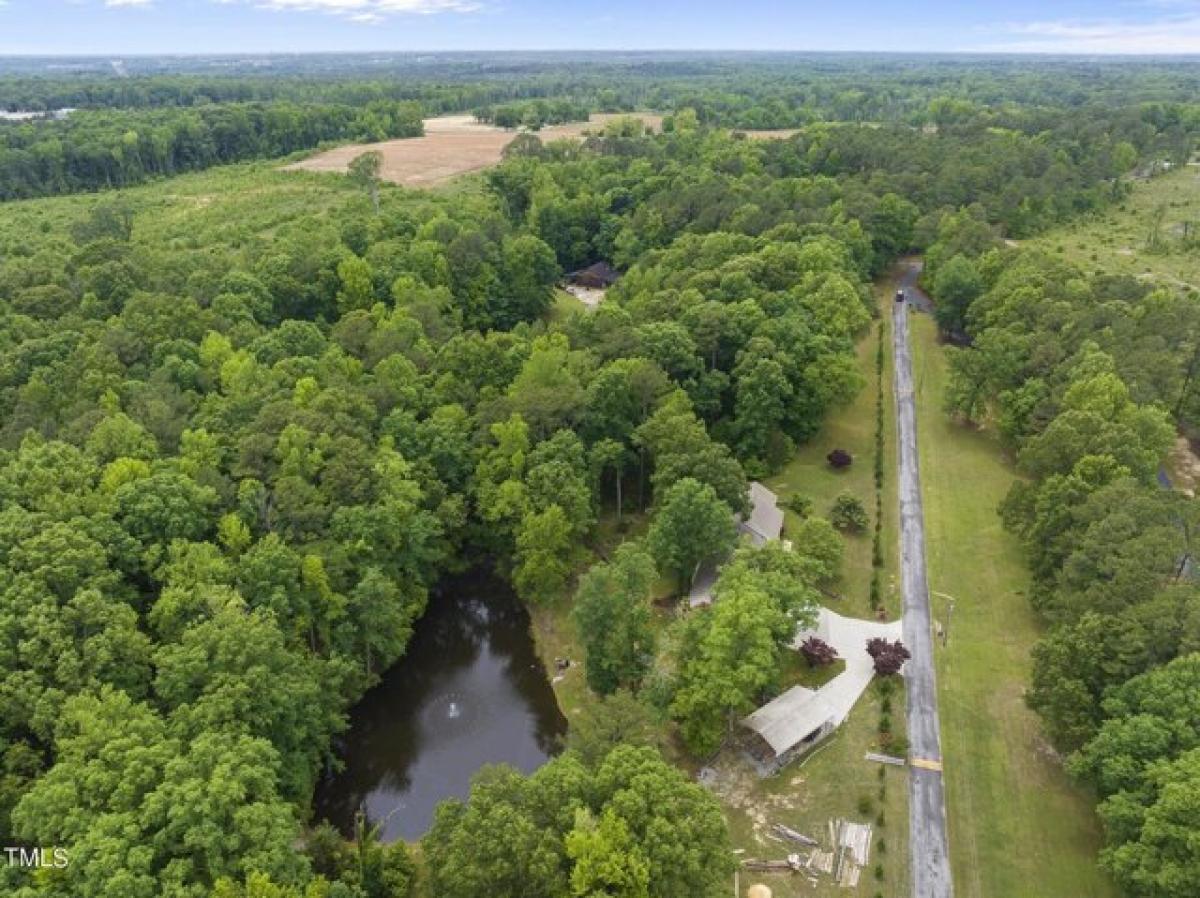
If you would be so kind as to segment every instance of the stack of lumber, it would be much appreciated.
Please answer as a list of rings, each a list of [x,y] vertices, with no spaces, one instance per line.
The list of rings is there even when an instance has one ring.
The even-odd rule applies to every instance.
[[[845,848],[852,854],[854,862],[860,866],[867,866],[869,859],[869,855],[873,832],[870,824],[861,824],[839,819],[836,824],[837,835],[835,843],[838,847]]]
[[[744,869],[762,872],[775,872],[779,873],[790,872],[799,872],[806,869],[805,860],[798,854],[789,854],[786,860],[768,860],[748,859],[741,862]]]
[[[817,847],[819,843],[815,840],[784,825],[776,823],[772,825],[772,829],[781,836],[790,840],[809,847]]]
[[[861,867],[853,863],[846,862],[843,867],[841,876],[838,881],[840,886],[848,888],[855,888],[858,884],[861,872]]]
[[[761,872],[788,872],[792,869],[789,863],[785,860],[776,861],[768,860],[748,859],[741,862],[744,869]]]
[[[810,854],[806,867],[808,870],[828,874],[832,874],[834,862],[834,853],[831,851],[828,852],[817,849]]]
[[[839,818],[828,820],[828,831],[831,850],[824,851],[816,840],[782,824],[773,824],[771,828],[778,836],[812,849],[805,858],[800,854],[789,854],[786,860],[766,860],[748,859],[741,862],[744,869],[765,872],[797,872],[829,875],[839,885],[846,888],[857,888],[862,868],[868,865],[873,831],[870,824],[862,824]]]

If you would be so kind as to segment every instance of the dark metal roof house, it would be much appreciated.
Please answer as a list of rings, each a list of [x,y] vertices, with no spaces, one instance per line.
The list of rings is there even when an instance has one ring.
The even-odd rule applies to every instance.
[[[592,289],[605,289],[611,286],[619,279],[620,275],[608,262],[600,261],[582,269],[566,274],[566,280],[571,284]]]

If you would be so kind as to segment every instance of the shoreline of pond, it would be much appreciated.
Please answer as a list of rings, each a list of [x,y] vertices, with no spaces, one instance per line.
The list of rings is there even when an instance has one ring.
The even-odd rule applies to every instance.
[[[320,777],[312,801],[313,821],[327,820],[346,836],[352,837],[355,814],[362,808],[384,842],[419,840],[432,822],[437,805],[446,799],[466,797],[470,782],[484,764],[506,763],[528,774],[560,752],[567,722],[549,678],[531,616],[506,582],[488,567],[476,567],[462,574],[446,576],[433,590],[405,653],[349,711],[349,726],[333,743],[344,768]]]

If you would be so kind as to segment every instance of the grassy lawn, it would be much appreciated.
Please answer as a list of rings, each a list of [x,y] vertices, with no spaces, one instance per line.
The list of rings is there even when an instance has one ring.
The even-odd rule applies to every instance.
[[[782,503],[795,494],[813,499],[813,515],[826,517],[835,498],[842,491],[850,491],[864,503],[874,525],[875,506],[873,466],[878,378],[875,361],[879,326],[884,328],[884,437],[885,471],[883,494],[883,604],[892,619],[900,612],[900,599],[896,580],[898,511],[894,477],[895,442],[890,325],[890,318],[885,314],[858,344],[859,369],[865,376],[865,385],[850,405],[831,413],[812,442],[800,447],[792,461],[780,472],[765,481]],[[869,592],[872,567],[872,531],[870,527],[860,535],[847,536],[843,576],[833,591],[842,597],[829,603],[832,609],[849,616],[870,617]],[[836,471],[825,458],[835,447],[849,451],[854,459],[852,466]],[[800,521],[792,511],[785,510],[784,537]],[[876,297],[881,303],[890,299],[888,284],[880,284]]]
[[[957,425],[940,411],[946,368],[931,318],[916,314],[912,330],[929,573],[935,619],[949,623],[947,647],[938,651],[938,682],[955,895],[993,898],[1083,896],[1102,898],[1117,894],[1095,865],[1101,834],[1089,797],[1071,785],[1022,697],[1030,669],[1029,653],[1040,628],[1024,594],[1026,574],[1016,541],[1002,529],[996,508],[1015,476],[991,436]],[[947,595],[956,599],[951,617]]]
[[[779,680],[779,692],[781,693],[797,685],[814,690],[818,689],[844,672],[846,665],[845,660],[840,658],[827,665],[811,666],[800,652],[786,654]]]
[[[1089,273],[1101,272],[1133,275],[1160,283],[1192,286],[1200,290],[1200,252],[1182,247],[1183,222],[1189,222],[1194,234],[1200,221],[1200,167],[1186,166],[1147,180],[1134,182],[1131,195],[1118,204],[1069,225],[1022,243],[1061,256]],[[1154,212],[1161,208],[1164,212],[1160,231],[1162,247],[1153,252],[1148,247]]]
[[[790,766],[774,777],[760,780],[742,764],[735,770],[722,764],[718,791],[724,806],[734,847],[743,851],[738,857],[781,860],[798,847],[773,837],[769,825],[779,822],[819,840],[828,848],[827,821],[838,816],[875,826],[869,868],[863,870],[857,889],[843,889],[821,875],[815,888],[804,875],[741,873],[742,894],[751,883],[764,882],[777,898],[874,896],[880,894],[893,898],[909,894],[907,831],[907,769],[865,761],[865,751],[878,750],[877,731],[880,714],[880,698],[876,684],[866,692],[839,731],[809,757]],[[901,687],[891,696],[892,720],[903,717],[904,697]],[[882,863],[883,880],[876,879],[875,867]]]

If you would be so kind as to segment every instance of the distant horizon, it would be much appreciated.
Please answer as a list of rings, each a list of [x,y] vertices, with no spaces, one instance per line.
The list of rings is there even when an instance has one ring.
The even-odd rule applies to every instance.
[[[549,0],[0,0],[0,57],[171,56],[318,53],[580,52],[685,52],[858,53],[1144,57],[1200,55],[1200,0],[1010,0],[1003,4],[957,4],[949,0],[866,0],[834,7],[816,3],[743,0],[736,5],[710,0],[662,0],[649,6],[634,0],[578,0],[566,4]]]
[[[375,54],[410,55],[503,55],[507,54],[548,55],[587,54],[593,56],[612,56],[646,54],[668,54],[685,56],[696,54],[739,54],[765,56],[856,56],[997,58],[1090,59],[1150,61],[1156,59],[1200,59],[1200,51],[1150,53],[1084,52],[1021,50],[919,50],[905,51],[869,49],[756,49],[737,47],[643,47],[620,49],[599,49],[579,47],[541,47],[455,48],[437,47],[410,49],[379,47],[363,49],[318,49],[295,51],[272,49],[169,51],[112,51],[78,52],[0,53],[0,59],[70,59],[108,61],[114,57],[146,59],[194,59],[255,56],[281,57],[328,56],[367,56]]]

